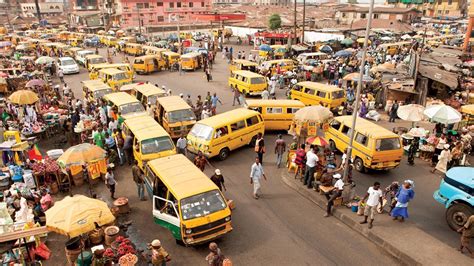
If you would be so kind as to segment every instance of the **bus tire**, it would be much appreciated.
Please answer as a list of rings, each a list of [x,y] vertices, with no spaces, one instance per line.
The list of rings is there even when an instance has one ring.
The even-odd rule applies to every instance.
[[[224,148],[220,150],[218,155],[220,160],[222,161],[226,159],[229,155],[230,154],[230,150],[228,148]]]
[[[363,162],[361,158],[357,157],[356,157],[354,161],[354,168],[359,172],[365,172],[365,167]]]
[[[464,225],[469,217],[474,214],[474,209],[471,207],[463,203],[454,203],[447,209],[446,214],[446,220],[450,228],[456,231]]]

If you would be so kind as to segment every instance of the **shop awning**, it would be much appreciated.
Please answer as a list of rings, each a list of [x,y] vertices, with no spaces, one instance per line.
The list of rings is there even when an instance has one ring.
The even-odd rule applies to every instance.
[[[457,80],[458,75],[457,74],[446,71],[434,66],[420,65],[419,70],[419,74],[427,78],[434,80],[447,86],[451,88],[456,88],[458,85],[458,78]]]
[[[299,52],[305,51],[308,50],[308,47],[300,45],[292,45],[291,47],[294,51]]]

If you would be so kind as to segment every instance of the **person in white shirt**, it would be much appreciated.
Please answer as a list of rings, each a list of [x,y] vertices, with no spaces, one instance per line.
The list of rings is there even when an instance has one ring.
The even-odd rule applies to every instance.
[[[263,167],[258,157],[256,157],[255,162],[251,167],[250,180],[250,184],[254,185],[253,186],[253,196],[256,200],[260,197],[260,191],[261,185],[260,180],[261,182],[262,176],[266,181],[266,177],[264,172]]]
[[[334,200],[342,195],[342,192],[344,188],[344,181],[340,178],[342,178],[341,174],[337,173],[333,175],[333,178],[337,180],[334,186],[333,190],[325,194],[326,197],[328,201],[326,215],[325,213],[324,217],[328,217],[330,216],[332,211],[332,207],[334,204]]]
[[[306,168],[304,178],[304,183],[307,187],[308,188],[312,188],[314,175],[317,163],[318,163],[319,159],[316,153],[316,146],[312,145],[311,145],[309,150],[306,154]]]
[[[370,230],[373,226],[373,223],[375,215],[377,211],[377,208],[378,204],[384,205],[382,199],[383,193],[381,189],[380,188],[380,184],[379,182],[375,182],[373,186],[369,188],[366,194],[362,200],[361,203],[366,202],[364,210],[364,220],[359,224],[364,224],[369,223],[368,227]],[[368,223],[368,219],[370,215],[370,220]]]
[[[177,141],[176,148],[177,146],[177,152],[181,154],[186,155],[187,139],[182,135]]]

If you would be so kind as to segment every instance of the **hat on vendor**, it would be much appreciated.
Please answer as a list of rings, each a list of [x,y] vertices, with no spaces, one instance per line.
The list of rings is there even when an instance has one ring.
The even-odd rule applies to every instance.
[[[161,243],[160,240],[156,239],[151,242],[151,246],[154,247],[158,248],[161,247]]]
[[[221,175],[221,173],[220,169],[215,169],[215,174],[217,175]]]
[[[444,147],[444,149],[449,149],[450,145],[448,144],[446,144],[442,147]]]
[[[338,179],[340,179],[342,177],[341,174],[337,173],[333,175],[333,178]]]
[[[327,167],[329,169],[335,169],[335,165],[331,164],[328,164]]]

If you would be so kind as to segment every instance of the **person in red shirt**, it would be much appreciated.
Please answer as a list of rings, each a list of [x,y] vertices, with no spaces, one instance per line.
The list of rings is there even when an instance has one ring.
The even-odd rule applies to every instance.
[[[298,167],[298,169],[296,173],[295,174],[295,180],[297,176],[299,173],[300,175],[300,180],[302,177],[302,173],[304,173],[305,162],[306,154],[305,148],[305,144],[301,144],[300,149],[297,150],[296,153],[295,163]]]

